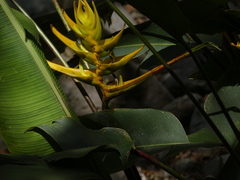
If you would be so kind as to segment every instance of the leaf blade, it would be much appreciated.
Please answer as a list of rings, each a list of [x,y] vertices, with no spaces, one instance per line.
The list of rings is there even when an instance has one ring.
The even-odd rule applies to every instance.
[[[0,46],[1,54],[0,56],[2,60],[0,63],[0,98],[1,102],[0,107],[0,133],[5,142],[12,153],[34,154],[43,155],[55,152],[40,134],[25,131],[31,127],[40,124],[49,123],[63,116],[75,116],[62,92],[45,60],[45,58],[38,46],[38,38],[34,38],[37,34],[36,28],[31,23],[31,21],[20,13],[10,9],[5,1],[0,1],[0,7],[1,21],[0,28]],[[18,14],[18,18],[14,15]],[[23,27],[28,25],[28,28]]]
[[[113,110],[95,113],[89,115],[81,116],[80,121],[86,126],[90,128],[94,128],[99,129],[105,127],[115,127],[123,129],[127,131],[131,138],[134,142],[136,148],[147,153],[154,153],[159,152],[175,144],[184,144],[189,143],[187,136],[181,124],[177,118],[173,115],[171,113],[153,109],[117,109]]]

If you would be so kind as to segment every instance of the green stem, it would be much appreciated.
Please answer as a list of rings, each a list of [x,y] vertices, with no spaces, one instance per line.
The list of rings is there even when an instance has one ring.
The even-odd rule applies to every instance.
[[[57,11],[64,25],[68,32],[71,31],[71,30],[68,24],[62,14],[62,9],[60,7],[58,2],[56,1],[58,0],[52,0],[53,4],[54,4],[55,8]]]
[[[164,164],[148,154],[145,153],[138,150],[134,150],[133,153],[150,161],[160,167],[167,172],[179,180],[187,180],[183,177],[178,173],[171,168]]]
[[[167,70],[177,82],[184,91],[189,97],[200,112],[207,121],[218,136],[229,151],[234,157],[239,165],[240,165],[240,160],[239,158],[233,150],[230,145],[222,134],[206,113],[202,107],[195,98],[185,86],[183,82],[180,79],[174,72],[170,67],[158,53],[154,48],[148,41],[135,27],[122,13],[119,9],[115,7],[113,3],[109,0],[105,0],[108,5],[119,15],[122,19],[131,29],[142,41],[149,49],[155,56],[165,67]]]

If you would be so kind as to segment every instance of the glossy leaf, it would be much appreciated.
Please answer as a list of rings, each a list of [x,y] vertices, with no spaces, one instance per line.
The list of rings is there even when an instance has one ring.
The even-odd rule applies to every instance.
[[[146,22],[146,23],[136,26],[136,27],[144,36],[151,44],[161,55],[164,59],[169,60],[176,57],[180,55],[186,51],[176,40],[165,31],[154,23],[150,22]],[[123,55],[123,54],[132,52],[144,45],[142,41],[129,29],[126,29],[117,45],[114,50],[114,54],[117,56]],[[147,54],[141,58],[142,62],[141,63],[141,68],[151,68],[160,65],[159,61],[154,57],[150,51],[149,53],[146,47],[138,54],[143,56],[143,52]]]
[[[176,145],[172,147],[165,157],[169,157],[170,156],[178,153],[182,151],[194,148],[203,147],[207,148],[208,147],[214,147],[222,145],[222,143],[218,137],[212,130],[206,129],[201,129],[195,133],[188,135],[189,142],[188,144]]]
[[[136,148],[147,153],[154,153],[159,152],[173,145],[180,144],[184,144],[189,143],[187,136],[181,124],[177,118],[171,113],[158,110],[150,109],[115,109],[117,110],[112,110],[95,113],[83,116],[80,117],[82,123],[90,128],[100,129],[104,127],[112,127],[124,129],[129,135],[134,142]]]
[[[90,146],[92,147],[80,148],[75,149],[60,151],[61,152],[56,152],[49,155],[44,156],[44,159],[50,163],[53,163],[60,160],[65,159],[77,159],[83,157],[92,151],[98,149],[104,149],[104,147],[100,148],[99,147],[101,146]]]
[[[64,96],[47,64],[44,56],[40,50],[38,42],[37,31],[35,27],[30,20],[16,10],[10,9],[5,1],[0,1],[0,56],[1,60],[0,65],[0,133],[9,149],[12,153],[33,154],[44,155],[54,152],[54,151],[45,139],[37,133],[33,132],[26,132],[30,127],[39,125],[40,124],[51,124],[51,122],[63,116],[75,116]]]
[[[60,147],[59,149],[64,150],[70,150],[78,148],[90,148],[85,150],[85,153],[87,153],[86,150],[90,152],[93,146],[95,148],[102,146],[106,146],[106,148],[110,148],[115,149],[120,153],[120,157],[122,162],[126,163],[132,147],[133,147],[133,143],[129,136],[127,132],[121,129],[117,128],[106,127],[102,129],[98,130],[93,130],[89,129],[84,126],[78,121],[74,119],[70,118],[63,118],[56,121],[52,126],[48,125],[41,125],[32,129],[33,131],[37,131],[45,137],[48,136],[47,139],[51,142],[52,140],[56,142],[56,145]]]
[[[22,155],[0,155],[0,169],[1,179],[13,179],[24,180],[28,179],[43,180],[49,179],[54,180],[72,180],[76,179],[87,180],[98,180],[103,179],[98,175],[94,172],[85,167],[83,167],[81,163],[74,161],[68,161],[68,164],[64,161],[58,163],[60,164],[50,164],[45,161],[45,159],[36,156]]]
[[[182,45],[166,32],[154,23],[150,22],[147,22],[137,26],[136,27],[159,53],[166,61],[170,60],[177,57],[186,52],[186,49]],[[125,53],[129,53],[137,48],[140,48],[143,44],[139,37],[137,36],[128,29],[126,29],[121,39],[118,44],[114,50],[115,55],[120,55]],[[146,46],[139,54],[139,58],[141,61],[139,68],[144,69],[151,69],[161,64],[152,53],[147,51]],[[212,42],[220,47],[221,43],[220,36],[216,35],[212,36],[202,34],[197,36],[204,42]],[[184,40],[189,43],[189,47],[193,48],[197,45],[193,42],[191,42],[186,35]]]
[[[207,112],[214,123],[221,132],[230,145],[233,147],[236,145],[237,141],[236,137],[227,121],[225,116],[222,112],[216,100],[212,94],[210,94],[207,99],[204,106],[205,106],[206,113]],[[218,94],[226,108],[234,123],[239,130],[240,130],[240,125],[239,121],[240,117],[240,108],[239,110],[240,105],[239,101],[240,95],[240,86],[229,86],[221,88],[218,92]]]

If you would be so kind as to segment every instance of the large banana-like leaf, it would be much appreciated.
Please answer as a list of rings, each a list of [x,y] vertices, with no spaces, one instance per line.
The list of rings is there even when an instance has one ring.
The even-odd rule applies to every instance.
[[[19,12],[9,8],[8,4],[3,0],[1,0],[0,3],[0,82],[0,134],[12,153],[32,154],[43,155],[51,153],[54,151],[44,138],[40,134],[27,130],[32,127],[43,124],[51,124],[52,121],[59,119],[62,117],[75,117],[75,113],[71,109],[66,99],[53,76],[50,69],[47,64],[44,56],[39,48],[37,33],[36,28],[29,19]]]

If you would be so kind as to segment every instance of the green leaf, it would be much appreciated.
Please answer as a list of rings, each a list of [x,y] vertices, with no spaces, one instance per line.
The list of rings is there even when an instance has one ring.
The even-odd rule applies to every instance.
[[[151,44],[161,55],[164,59],[169,60],[176,57],[180,55],[186,51],[178,41],[177,41],[165,31],[157,25],[151,22],[147,22],[140,25],[135,26],[144,36]],[[126,29],[123,34],[120,40],[114,50],[114,54],[117,56],[122,56],[120,55],[128,54],[134,51],[144,45],[144,44],[130,29]],[[149,53],[147,47],[146,47],[137,55],[143,55],[144,52],[147,55],[143,57],[142,60],[140,67],[146,69],[154,67],[160,64],[159,60],[156,59],[150,51]]]
[[[189,31],[189,23],[188,21],[179,9],[174,0],[150,0],[146,1],[132,0],[128,0],[126,1],[130,4],[143,14],[145,15],[155,23],[169,33],[174,36],[180,37]]]
[[[189,141],[190,141],[189,148],[198,147],[210,147],[222,145],[222,143],[220,139],[218,137],[212,130],[207,129],[203,128],[205,129],[202,129],[197,132],[190,135],[188,135]]]
[[[205,109],[208,114],[213,122],[220,131],[227,141],[234,148],[237,142],[237,139],[229,124],[226,119],[225,115],[222,113],[221,108],[220,108],[218,103],[212,94],[210,94],[206,100],[205,105]],[[232,87],[230,86],[229,86],[221,88],[218,92],[218,94],[227,110],[234,123],[239,130],[240,130],[240,100],[239,102],[240,94],[240,86],[236,86]]]
[[[31,21],[22,14],[10,8],[4,0],[0,1],[0,57],[0,126],[0,133],[9,149],[13,153],[46,155],[55,151],[52,148],[42,136],[34,132],[26,132],[30,127],[42,124],[51,124],[51,122],[64,116],[76,117],[76,116],[70,107],[45,60],[44,56],[39,48],[37,31]]]
[[[24,180],[28,179],[41,180],[51,179],[52,180],[73,180],[77,179],[86,180],[98,180],[103,179],[99,175],[85,167],[81,163],[74,161],[69,161],[67,162],[63,161],[56,164],[50,164],[45,161],[45,159],[36,156],[18,155],[0,155],[0,169],[1,179],[13,179]]]
[[[178,153],[182,151],[194,148],[203,147],[214,147],[222,145],[222,143],[218,137],[212,130],[206,129],[202,129],[197,132],[189,135],[188,134],[189,143],[187,144],[177,145],[173,146],[166,156],[164,157],[168,157],[170,156]]]
[[[81,122],[88,127],[98,129],[105,127],[112,127],[124,129],[129,135],[134,142],[135,147],[139,150],[143,151],[146,153],[154,153],[159,152],[173,145],[189,143],[187,136],[181,124],[177,118],[171,113],[158,110],[150,109],[117,109],[113,110],[105,111],[91,114],[80,117]]]
[[[126,164],[128,156],[129,156],[131,148],[133,147],[133,143],[126,131],[118,128],[114,128],[106,127],[99,130],[93,130],[89,129],[84,126],[78,121],[74,119],[70,118],[63,118],[56,121],[52,126],[48,125],[39,125],[31,130],[41,133],[44,137],[48,136],[47,140],[51,139],[54,140],[61,149],[62,150],[69,150],[81,148],[86,148],[81,151],[75,150],[79,155],[79,152],[87,154],[89,152],[101,146],[105,146],[107,148],[115,149],[120,153],[120,157],[123,163]],[[39,132],[40,129],[43,132]]]
[[[57,152],[44,156],[44,159],[48,161],[50,163],[51,163],[64,159],[70,158],[74,159],[75,158],[77,159],[83,157],[89,153],[90,152],[97,149],[102,149],[106,147],[103,146],[102,148],[98,148],[101,146],[90,146],[92,147],[80,148],[75,149],[60,151],[61,152]]]

